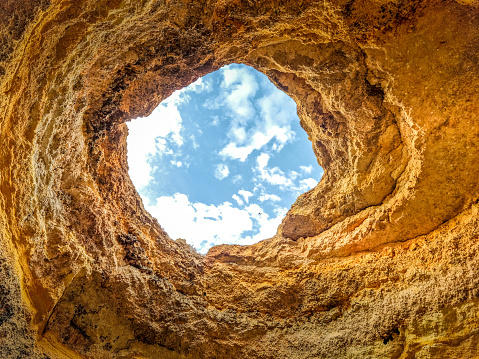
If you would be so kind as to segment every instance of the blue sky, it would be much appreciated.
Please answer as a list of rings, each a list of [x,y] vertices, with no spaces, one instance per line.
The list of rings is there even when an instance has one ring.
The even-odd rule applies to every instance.
[[[323,173],[317,162],[306,134],[299,124],[294,101],[278,89],[262,74],[248,66],[233,64],[205,76],[184,89],[177,91],[159,105],[149,117],[136,119],[128,123],[129,135],[127,139],[129,174],[144,203],[146,209],[155,217],[172,238],[183,238],[201,253],[206,253],[211,246],[219,244],[251,244],[273,236],[287,211],[299,195],[317,184]]]

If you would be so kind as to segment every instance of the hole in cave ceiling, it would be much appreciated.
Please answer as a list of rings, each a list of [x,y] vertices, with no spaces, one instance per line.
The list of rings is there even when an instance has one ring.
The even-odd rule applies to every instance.
[[[273,236],[286,213],[298,196],[316,185],[324,172],[317,162],[306,134],[299,124],[295,102],[272,84],[266,76],[246,65],[233,64],[224,67],[199,79],[187,87],[174,93],[160,104],[148,117],[136,119],[128,123],[129,133],[127,140],[128,152],[129,174],[148,211],[153,215],[172,238],[183,238],[199,252],[204,254],[212,245],[225,244],[252,244]]]

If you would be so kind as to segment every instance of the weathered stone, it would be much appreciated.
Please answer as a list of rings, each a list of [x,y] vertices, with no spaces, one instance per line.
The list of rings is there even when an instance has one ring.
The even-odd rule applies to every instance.
[[[474,358],[479,357],[479,122],[479,1],[394,0],[264,1],[57,0],[5,1],[0,5],[0,229],[0,349],[2,358]],[[200,77],[234,61],[254,66],[297,102],[300,119],[325,174],[318,186],[297,199],[274,237],[250,246],[216,246],[205,257],[195,253],[183,240],[173,241],[145,210],[127,174],[125,121],[150,113],[161,100]]]

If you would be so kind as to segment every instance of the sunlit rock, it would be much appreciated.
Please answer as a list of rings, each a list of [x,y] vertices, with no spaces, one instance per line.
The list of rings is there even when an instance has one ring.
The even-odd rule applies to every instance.
[[[478,180],[479,9],[477,1],[215,1],[25,1],[4,1],[0,7],[0,128],[2,139],[0,146],[0,357],[6,358],[476,358],[479,348]],[[126,120],[149,114],[165,97],[228,63],[244,63],[260,70],[297,102],[299,116],[325,174],[318,186],[297,198],[274,237],[250,246],[216,246],[203,257],[182,241],[172,241],[145,209],[129,178],[126,154]]]

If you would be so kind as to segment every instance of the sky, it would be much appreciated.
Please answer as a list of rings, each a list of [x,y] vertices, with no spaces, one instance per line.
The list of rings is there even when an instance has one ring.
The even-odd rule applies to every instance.
[[[295,102],[272,84],[266,76],[246,65],[232,64],[199,79],[187,87],[175,92],[158,106],[149,117],[135,119],[128,123],[129,134],[127,139],[129,174],[147,209],[173,239],[183,238],[199,252],[205,254],[212,245],[224,244],[252,244],[274,236],[284,216],[299,195],[316,186],[323,173],[314,155],[311,144],[304,130],[300,127]]]

